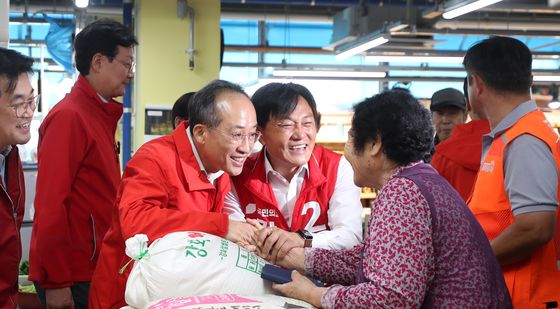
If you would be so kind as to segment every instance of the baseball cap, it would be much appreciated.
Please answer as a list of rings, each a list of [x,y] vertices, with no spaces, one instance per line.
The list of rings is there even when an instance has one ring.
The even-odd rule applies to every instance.
[[[430,107],[430,111],[435,111],[439,110],[444,107],[451,106],[459,108],[466,111],[466,104],[464,95],[459,90],[452,88],[446,88],[436,92],[432,95]]]

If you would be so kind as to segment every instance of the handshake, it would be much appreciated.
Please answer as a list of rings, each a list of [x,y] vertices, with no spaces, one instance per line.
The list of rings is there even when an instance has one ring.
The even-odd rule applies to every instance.
[[[236,243],[251,252],[253,252],[259,256],[274,264],[280,264],[289,257],[291,250],[299,248],[303,254],[303,247],[311,247],[312,235],[305,230],[301,230],[297,232],[290,232],[274,227],[267,227],[253,219],[247,219],[247,222],[243,222],[231,220],[229,222],[229,227],[226,239]]]

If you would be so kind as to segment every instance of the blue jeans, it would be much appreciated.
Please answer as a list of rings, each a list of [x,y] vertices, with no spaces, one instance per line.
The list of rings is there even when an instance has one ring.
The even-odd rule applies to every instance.
[[[76,282],[75,285],[71,286],[71,290],[72,296],[74,303],[75,309],[88,309],[88,299],[90,284],[90,282]],[[46,307],[46,301],[45,290],[41,288],[37,282],[33,282],[40,300],[42,304]]]

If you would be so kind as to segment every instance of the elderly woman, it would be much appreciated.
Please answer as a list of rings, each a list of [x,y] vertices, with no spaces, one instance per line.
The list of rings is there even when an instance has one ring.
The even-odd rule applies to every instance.
[[[278,264],[332,284],[328,288],[316,286],[297,272],[292,272],[292,282],[273,287],[287,296],[304,300],[318,307],[331,308],[512,308],[511,301],[498,264],[483,231],[457,192],[429,165],[423,163],[422,159],[431,147],[433,131],[429,112],[410,95],[402,91],[388,91],[365,100],[356,106],[345,154],[354,171],[354,183],[380,190],[369,223],[369,237],[350,250],[293,249],[283,258],[278,259]]]

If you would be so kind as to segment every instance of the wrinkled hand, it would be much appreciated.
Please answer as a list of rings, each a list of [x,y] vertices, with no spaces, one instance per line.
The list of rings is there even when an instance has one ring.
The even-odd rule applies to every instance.
[[[284,258],[289,251],[294,248],[304,248],[304,240],[296,233],[290,232],[280,229],[272,227],[259,230],[257,240],[257,251],[258,255],[270,261],[271,263],[276,264],[278,259]]]
[[[229,226],[228,231],[225,238],[244,247],[250,248],[250,246],[256,246],[256,236],[257,228],[254,224],[237,221],[229,220]]]
[[[277,291],[288,297],[297,299],[305,301],[318,308],[321,308],[321,299],[324,292],[327,289],[325,288],[318,287],[305,277],[298,272],[294,270],[291,275],[292,281],[288,283],[282,284],[273,284],[272,288]]]
[[[48,309],[74,309],[74,304],[72,296],[71,287],[63,287],[65,288],[51,289],[45,289],[45,293],[47,306]]]
[[[287,269],[294,269],[302,273],[305,273],[304,265],[305,253],[305,248],[292,248],[287,254],[280,258],[276,260],[277,265]]]

